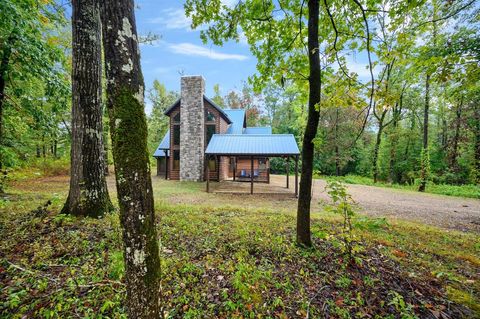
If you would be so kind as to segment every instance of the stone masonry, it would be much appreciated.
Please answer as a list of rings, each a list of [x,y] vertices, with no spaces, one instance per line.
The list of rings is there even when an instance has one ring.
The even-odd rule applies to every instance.
[[[204,155],[205,143],[204,120],[205,113],[204,102],[205,82],[202,76],[185,76],[181,78],[181,91],[180,112],[181,116],[180,131],[180,180],[185,181],[204,181]]]

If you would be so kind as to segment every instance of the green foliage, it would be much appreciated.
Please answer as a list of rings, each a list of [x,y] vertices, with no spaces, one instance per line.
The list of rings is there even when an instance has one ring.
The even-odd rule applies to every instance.
[[[458,309],[456,304],[446,300],[444,295],[435,295],[447,286],[450,297],[474,310],[478,300],[478,286],[468,280],[477,278],[479,243],[476,234],[463,233],[396,221],[369,220],[354,216],[352,221],[355,238],[361,238],[363,250],[356,253],[362,264],[346,268],[342,234],[343,224],[341,214],[312,213],[312,231],[316,249],[307,250],[296,247],[294,239],[294,216],[291,211],[294,203],[261,196],[252,201],[245,201],[245,196],[226,196],[222,194],[205,193],[202,184],[185,183],[154,178],[154,192],[158,217],[161,242],[162,303],[167,317],[223,317],[227,318],[259,316],[293,317],[302,316],[321,317],[325,309],[320,300],[329,300],[329,315],[354,318],[365,312],[381,318],[415,315],[422,318],[431,312],[424,307],[427,303],[435,309]],[[54,199],[44,214],[34,212],[56,193],[65,196],[67,187],[64,176],[36,178],[29,172],[11,186],[12,198],[0,204],[0,265],[7,275],[0,278],[0,317],[56,317],[125,318],[123,304],[125,300],[121,239],[118,214],[112,213],[97,221],[54,214],[64,202],[64,198]],[[459,312],[453,312],[450,317],[463,317]],[[14,268],[9,262],[24,269]],[[441,308],[448,303],[450,308]]]
[[[180,96],[177,92],[167,90],[164,84],[160,83],[158,80],[154,80],[153,84],[153,88],[148,91],[147,97],[152,103],[152,110],[147,120],[148,128],[148,148],[149,154],[153,154],[169,128],[168,117],[163,114]]]
[[[480,190],[478,186],[473,184],[461,185],[435,184],[431,182],[426,190],[427,193],[437,194],[451,196],[456,196],[470,198],[476,198],[480,199]],[[335,179],[350,184],[355,184],[386,187],[411,191],[417,191],[419,180],[414,181],[411,185],[394,184],[381,182],[373,183],[373,180],[369,177],[354,175],[348,175],[340,177],[321,176],[317,174],[316,178],[325,178],[328,180]]]
[[[23,0],[17,1],[5,0],[0,3],[0,60],[2,64],[0,68],[0,77],[7,80],[3,108],[3,131],[0,137],[0,159],[5,166],[14,167],[35,156],[52,153],[52,157],[57,157],[67,153],[69,141],[65,127],[61,123],[68,117],[69,97],[69,61],[67,52],[70,45],[69,36],[66,32],[66,20],[64,16],[64,9],[53,1],[43,1]]]
[[[336,180],[332,180],[327,182],[326,190],[333,203],[332,206],[327,207],[327,210],[341,216],[343,223],[342,236],[344,247],[343,247],[348,260],[351,261],[355,257],[354,254],[357,250],[355,246],[352,223],[352,219],[355,214],[353,207],[353,200],[347,192],[346,186],[342,183]]]

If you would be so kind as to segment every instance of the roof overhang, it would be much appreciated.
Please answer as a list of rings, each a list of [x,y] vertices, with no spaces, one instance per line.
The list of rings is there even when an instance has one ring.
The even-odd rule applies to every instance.
[[[231,120],[221,107],[216,104],[210,99],[204,95],[203,97],[204,101],[208,102],[213,107],[218,111],[220,115],[227,123],[227,124],[231,124],[232,122]],[[175,108],[180,106],[181,99],[179,98],[178,100],[169,107],[167,109],[164,113],[164,115],[169,116],[170,116],[171,113]]]

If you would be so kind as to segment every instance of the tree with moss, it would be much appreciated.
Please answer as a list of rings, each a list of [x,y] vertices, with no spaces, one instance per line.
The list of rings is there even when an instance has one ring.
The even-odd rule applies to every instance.
[[[61,212],[75,215],[95,217],[102,216],[113,208],[109,197],[105,174],[105,163],[103,140],[102,105],[102,85],[100,9],[98,1],[94,0],[73,0],[72,5],[72,59],[73,63],[72,70],[72,122],[71,126],[72,136],[71,152],[70,189],[66,202]]]
[[[107,84],[107,106],[109,115],[113,157],[114,161],[118,201],[120,209],[120,219],[123,232],[123,251],[127,294],[126,299],[126,310],[129,318],[160,318],[159,292],[160,288],[160,265],[158,241],[155,222],[153,194],[147,142],[147,123],[144,107],[144,82],[140,64],[140,53],[134,13],[134,0],[105,0],[102,6],[102,24]]]

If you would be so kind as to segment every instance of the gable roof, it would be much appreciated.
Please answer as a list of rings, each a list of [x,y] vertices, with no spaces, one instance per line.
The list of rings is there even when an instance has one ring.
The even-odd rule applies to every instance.
[[[207,102],[214,108],[218,111],[220,115],[227,123],[227,124],[231,124],[232,122],[231,120],[221,107],[219,106],[210,99],[204,95],[203,97],[204,99],[204,103],[205,101]],[[169,107],[168,107],[164,113],[165,115],[169,116],[172,111],[178,106],[180,106],[181,99],[179,98],[178,100]]]
[[[204,154],[217,155],[261,155],[272,156],[295,155],[299,155],[300,153],[295,139],[292,134],[276,134],[270,135],[260,134],[214,134],[211,139]]]
[[[243,133],[243,129],[246,125],[245,110],[241,109],[225,109],[224,111],[232,121],[226,132],[226,134],[241,134]]]
[[[272,134],[272,128],[270,127],[246,127],[243,132],[243,134],[245,134],[270,135]]]
[[[168,130],[163,138],[161,142],[156,150],[153,155],[155,157],[161,157],[165,156],[165,150],[168,150],[170,147],[170,130]]]

